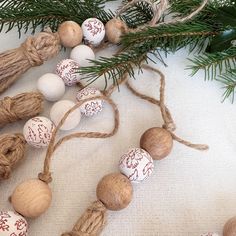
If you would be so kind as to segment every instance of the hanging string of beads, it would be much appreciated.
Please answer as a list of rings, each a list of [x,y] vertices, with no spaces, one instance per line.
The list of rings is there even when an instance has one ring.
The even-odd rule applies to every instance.
[[[85,235],[90,236],[95,235],[99,235],[103,229],[105,224],[107,221],[107,210],[118,211],[127,207],[131,202],[133,195],[133,183],[141,183],[151,175],[154,169],[154,160],[160,160],[168,156],[171,151],[173,144],[173,139],[189,147],[199,150],[207,150],[209,146],[201,144],[193,144],[187,141],[185,141],[177,137],[173,132],[176,129],[170,112],[165,105],[165,77],[160,71],[147,65],[142,65],[143,68],[154,71],[160,75],[161,84],[160,87],[160,99],[159,101],[139,93],[130,85],[126,78],[122,81],[125,81],[128,88],[137,96],[159,106],[160,108],[164,124],[162,128],[156,127],[147,130],[142,136],[140,140],[140,148],[132,148],[121,157],[119,164],[120,173],[112,173],[105,176],[98,183],[96,191],[97,199],[96,201],[92,203],[79,219],[73,228],[72,231],[61,235],[64,236],[76,236]]]

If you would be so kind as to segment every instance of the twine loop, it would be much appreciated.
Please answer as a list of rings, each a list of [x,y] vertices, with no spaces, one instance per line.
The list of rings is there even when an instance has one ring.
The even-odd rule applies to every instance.
[[[13,168],[19,161],[23,159],[25,154],[26,142],[22,134],[7,134],[0,136],[0,180],[9,178]]]

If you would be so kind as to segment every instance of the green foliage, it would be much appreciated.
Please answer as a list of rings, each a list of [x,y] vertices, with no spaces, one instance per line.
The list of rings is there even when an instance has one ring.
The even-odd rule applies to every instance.
[[[220,75],[218,80],[225,85],[224,86],[225,91],[223,95],[224,99],[231,97],[232,104],[234,101],[235,94],[236,82],[236,69],[231,69],[233,70],[228,71],[222,75]]]
[[[63,21],[68,20],[72,20],[77,22],[80,24],[87,18],[96,16],[104,22],[106,22],[113,17],[113,12],[105,12],[103,8],[106,1],[104,0],[87,0],[83,1],[73,0],[5,0],[1,1],[0,20],[0,31],[2,31],[4,26],[7,26],[7,31],[9,31],[16,26],[18,28],[19,34],[23,29],[25,32],[31,29],[33,33],[38,26],[45,27],[46,25],[51,27],[53,31],[56,30],[59,24]]]

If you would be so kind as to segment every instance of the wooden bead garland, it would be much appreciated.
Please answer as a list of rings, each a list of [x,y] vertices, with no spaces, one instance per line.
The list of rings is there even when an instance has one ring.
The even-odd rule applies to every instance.
[[[97,187],[96,194],[97,192],[97,198],[105,205],[107,209],[115,211],[121,210],[127,207],[131,201],[132,199],[133,193],[133,189],[130,180],[125,176],[119,173],[113,173],[103,177],[98,184]]]
[[[10,199],[14,209],[19,213],[24,216],[30,218],[34,218],[39,216],[45,212],[49,207],[51,203],[52,199],[52,193],[48,185],[42,181],[37,179],[31,179],[33,180],[28,180],[24,182],[17,186],[17,187],[14,191]]]
[[[155,127],[148,130],[141,136],[140,143],[140,147],[147,151],[152,157],[155,160],[160,160],[164,158],[169,155],[172,149],[173,145],[173,139],[170,133],[170,132],[165,129],[157,127]]]

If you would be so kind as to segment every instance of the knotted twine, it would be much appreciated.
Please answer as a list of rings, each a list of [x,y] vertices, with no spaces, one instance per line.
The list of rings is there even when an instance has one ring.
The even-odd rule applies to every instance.
[[[9,123],[24,119],[28,119],[38,115],[38,114],[42,112],[43,108],[43,103],[44,99],[42,94],[38,92],[29,92],[27,93],[22,93],[17,95],[13,97],[6,97],[2,100],[0,100],[0,128]]]
[[[18,48],[6,51],[7,52],[0,53],[0,93],[4,92],[7,88],[11,86],[16,80],[20,78],[20,76],[32,67],[38,66],[43,64],[48,59],[55,56],[59,51],[61,47],[60,44],[60,39],[58,33],[52,33],[50,29],[46,29],[45,31],[40,33],[35,36],[31,36],[27,38],[25,42]]]
[[[182,144],[191,148],[198,150],[207,150],[209,149],[208,145],[202,144],[194,144],[188,141],[184,140],[173,133],[175,132],[176,126],[174,122],[171,114],[169,110],[165,105],[165,77],[163,73],[157,69],[145,64],[144,63],[141,67],[148,70],[152,71],[160,75],[160,83],[161,81],[160,90],[160,100],[157,100],[141,93],[134,89],[128,81],[126,81],[126,85],[129,90],[136,96],[160,107],[161,112],[164,123],[165,124],[161,127],[167,130],[171,135],[173,139]]]
[[[24,158],[25,154],[26,142],[22,134],[5,134],[0,136],[0,180],[7,179],[9,178],[13,168]]]

